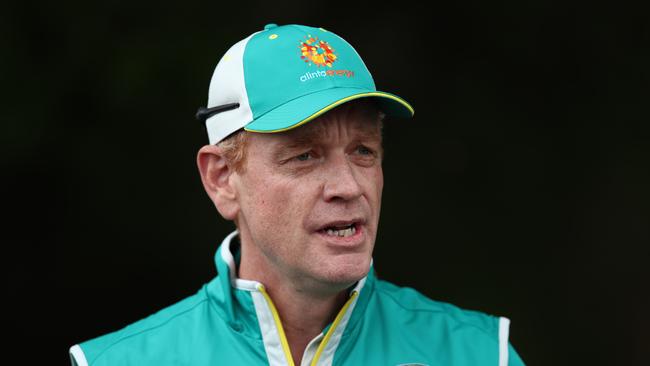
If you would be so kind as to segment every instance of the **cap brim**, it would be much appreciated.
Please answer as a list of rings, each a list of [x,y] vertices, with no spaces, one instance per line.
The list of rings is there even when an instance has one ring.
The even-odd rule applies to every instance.
[[[373,98],[378,102],[381,110],[388,116],[400,118],[411,118],[414,114],[414,109],[408,102],[397,96],[389,93],[356,88],[332,88],[303,96],[292,100],[264,114],[245,126],[245,130],[253,132],[270,133],[286,131],[295,128],[312,120],[340,105],[355,99],[364,98]]]

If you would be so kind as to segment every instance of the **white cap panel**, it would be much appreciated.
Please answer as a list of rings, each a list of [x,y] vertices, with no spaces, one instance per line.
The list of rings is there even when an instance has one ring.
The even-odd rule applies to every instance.
[[[209,88],[208,108],[233,103],[240,103],[239,108],[219,113],[205,120],[210,144],[215,144],[227,136],[243,127],[253,120],[253,115],[249,104],[247,90],[246,92],[243,64],[243,59],[246,46],[248,42],[258,31],[245,39],[238,42],[229,49],[219,62],[216,67],[211,80]]]

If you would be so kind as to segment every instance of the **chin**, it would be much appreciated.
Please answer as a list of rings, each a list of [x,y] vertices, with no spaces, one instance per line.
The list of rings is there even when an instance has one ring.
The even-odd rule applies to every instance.
[[[370,258],[357,258],[354,260],[349,260],[350,258],[347,260],[339,261],[327,269],[327,273],[323,276],[325,281],[339,286],[345,288],[355,283],[367,275],[370,268]]]

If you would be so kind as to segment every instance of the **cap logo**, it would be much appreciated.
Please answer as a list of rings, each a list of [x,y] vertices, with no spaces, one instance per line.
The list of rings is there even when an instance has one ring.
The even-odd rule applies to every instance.
[[[332,67],[332,65],[337,59],[335,51],[326,41],[320,40],[316,37],[309,35],[304,40],[299,42],[299,47],[301,51],[301,58],[310,65],[314,64],[319,67],[324,66]]]

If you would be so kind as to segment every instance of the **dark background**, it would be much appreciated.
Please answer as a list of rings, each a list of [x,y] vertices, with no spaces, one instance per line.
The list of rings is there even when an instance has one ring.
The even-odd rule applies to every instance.
[[[3,357],[21,353],[33,364],[66,364],[69,346],[122,327],[194,293],[215,275],[213,253],[232,225],[221,220],[201,186],[195,162],[196,151],[208,141],[203,129],[192,117],[197,107],[206,104],[209,81],[217,61],[231,45],[271,22],[320,26],[339,34],[355,46],[374,75],[378,89],[395,93],[414,104],[415,119],[386,124],[385,192],[374,264],[383,278],[415,288],[435,299],[511,318],[511,341],[529,365],[650,365],[650,136],[648,103],[650,74],[650,22],[648,8],[621,3],[522,1],[425,4],[361,2],[201,2],[189,0],[175,3],[114,1],[10,2],[0,12],[1,119],[0,144],[2,199],[3,334],[10,336]]]

